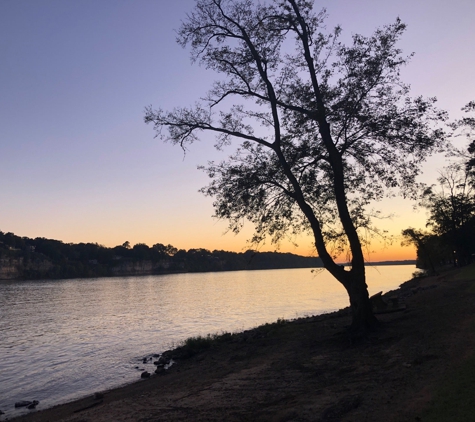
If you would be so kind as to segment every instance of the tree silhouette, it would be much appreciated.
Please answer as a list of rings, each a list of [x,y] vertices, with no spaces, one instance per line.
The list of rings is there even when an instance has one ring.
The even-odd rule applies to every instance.
[[[475,184],[475,101],[471,101],[461,109],[468,114],[461,119],[455,122],[453,126],[455,130],[460,129],[464,132],[469,142],[467,149],[467,154],[461,154],[465,159],[465,165],[466,169],[471,177],[472,184]]]
[[[445,169],[438,178],[439,186],[437,191],[433,186],[429,187],[424,191],[421,205],[428,209],[429,215],[427,226],[431,228],[436,235],[441,237],[444,243],[450,247],[453,253],[454,264],[465,265],[471,261],[471,254],[475,249],[475,199],[474,188],[471,182],[471,169],[460,164],[453,164]]]
[[[402,231],[403,241],[401,242],[401,246],[407,246],[412,245],[416,246],[419,263],[429,268],[430,274],[436,274],[436,270],[433,257],[434,253],[429,246],[431,239],[434,236],[429,233],[419,230],[410,227]]]
[[[444,133],[434,125],[445,119],[445,114],[434,109],[435,99],[409,98],[409,87],[400,80],[399,71],[409,61],[395,45],[406,27],[400,21],[376,30],[372,36],[353,35],[352,45],[346,46],[339,41],[340,28],[324,33],[325,11],[314,13],[312,1],[286,0],[259,3],[249,0],[199,0],[178,31],[178,43],[191,47],[191,59],[223,76],[214,83],[205,99],[191,108],[180,108],[170,111],[146,109],[145,122],[154,124],[157,135],[183,147],[199,139],[199,132],[216,133],[216,147],[230,145],[234,140],[241,141],[235,153],[222,163],[210,162],[205,170],[213,181],[201,191],[215,198],[215,216],[229,220],[232,231],[239,232],[245,219],[255,224],[254,241],[259,242],[267,235],[277,243],[286,235],[309,231],[313,236],[317,252],[325,267],[348,291],[353,317],[351,329],[358,334],[376,323],[367,291],[361,233],[372,226],[367,205],[383,197],[390,189],[401,188],[405,195],[415,194],[415,178],[420,170],[420,162],[444,143]],[[345,248],[349,249],[351,268],[346,269],[335,261],[336,255]]]

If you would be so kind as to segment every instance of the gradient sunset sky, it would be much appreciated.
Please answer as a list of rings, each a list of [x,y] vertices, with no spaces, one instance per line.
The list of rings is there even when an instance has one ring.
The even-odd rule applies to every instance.
[[[225,234],[227,222],[213,220],[212,200],[197,191],[208,183],[207,176],[195,168],[211,159],[226,158],[213,150],[211,137],[205,136],[184,155],[180,149],[155,139],[153,129],[143,123],[145,105],[167,109],[191,104],[205,94],[215,77],[213,73],[190,63],[189,53],[175,43],[175,31],[194,4],[194,0],[0,0],[0,230],[21,236],[54,238],[67,242],[95,242],[108,246],[129,243],[169,243],[179,248],[202,248],[242,251],[252,231],[250,225],[239,235]],[[475,0],[399,0],[333,0],[315,3],[317,9],[327,7],[329,28],[341,24],[345,41],[354,33],[371,34],[376,27],[391,23],[399,16],[408,26],[400,46],[406,54],[415,52],[415,56],[403,72],[403,80],[411,84],[413,95],[437,96],[439,107],[449,111],[451,118],[460,118],[460,108],[475,97]],[[423,229],[426,218],[425,210],[413,211],[413,202],[396,198],[374,205],[393,218],[381,220],[378,226],[396,235],[409,226]],[[416,258],[414,249],[401,247],[399,239],[387,250],[375,243],[367,256],[371,260]],[[421,181],[435,183],[438,171],[446,164],[443,156],[430,159]],[[298,247],[285,243],[280,250],[306,255],[315,254],[310,239],[297,239]],[[274,245],[265,245],[262,250],[274,249]],[[466,143],[460,138],[459,147]]]

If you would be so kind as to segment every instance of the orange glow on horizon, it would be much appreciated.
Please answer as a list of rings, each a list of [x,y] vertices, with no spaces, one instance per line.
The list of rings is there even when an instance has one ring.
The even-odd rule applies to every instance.
[[[119,226],[116,221],[89,221],[84,224],[81,220],[73,224],[63,226],[68,228],[66,236],[60,224],[49,228],[35,226],[25,232],[12,231],[17,235],[33,238],[38,237],[60,240],[66,243],[96,243],[108,247],[114,247],[128,241],[132,246],[138,243],[145,243],[150,247],[157,243],[170,244],[179,249],[195,249],[222,250],[234,252],[243,252],[249,249],[256,249],[261,252],[274,251],[297,254],[303,256],[317,256],[311,236],[301,236],[294,241],[298,246],[290,241],[285,241],[279,246],[272,244],[268,241],[257,248],[246,241],[252,237],[253,228],[250,224],[245,226],[240,234],[227,233],[227,223],[223,221],[217,221],[209,217],[209,207],[201,215],[192,220],[184,218],[175,220],[160,219],[158,224],[156,216],[151,215],[147,218],[129,221],[124,218]],[[386,244],[373,240],[368,248],[364,249],[365,258],[368,262],[410,260],[416,259],[416,251],[414,247],[401,247],[397,235],[392,244]],[[423,220],[424,214],[409,212],[404,216],[404,227],[411,226],[417,227],[422,225],[417,219]],[[400,233],[400,228],[392,221],[387,220],[385,229],[394,234]],[[348,262],[348,256],[342,255],[336,261],[340,263]],[[168,224],[161,224],[164,220]]]

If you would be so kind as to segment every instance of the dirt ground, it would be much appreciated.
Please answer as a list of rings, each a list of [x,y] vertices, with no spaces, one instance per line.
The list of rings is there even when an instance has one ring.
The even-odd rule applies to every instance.
[[[475,280],[464,280],[455,269],[440,276],[413,280],[388,296],[398,295],[406,310],[378,315],[382,327],[359,342],[350,341],[345,330],[349,323],[348,313],[345,309],[338,313],[266,325],[228,338],[188,358],[181,358],[175,352],[176,364],[163,373],[125,387],[105,392],[102,398],[91,397],[42,411],[35,411],[14,421],[69,421],[73,422],[128,421],[383,421],[391,422],[420,421],[425,408],[430,405],[435,390],[445,375],[456,368],[473,353],[475,317]]]

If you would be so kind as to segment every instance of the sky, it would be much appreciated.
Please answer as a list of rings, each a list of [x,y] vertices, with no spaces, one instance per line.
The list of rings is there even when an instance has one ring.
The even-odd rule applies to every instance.
[[[212,198],[205,197],[197,191],[208,183],[208,178],[196,166],[227,157],[213,150],[211,137],[205,136],[184,155],[181,149],[156,139],[152,126],[144,124],[144,108],[149,105],[166,109],[190,105],[205,95],[216,75],[190,62],[189,51],[177,45],[175,32],[194,6],[194,0],[73,0],[0,0],[0,230],[21,236],[54,238],[67,243],[94,242],[107,246],[115,246],[123,243],[170,244],[182,249],[199,248],[244,251],[253,228],[248,224],[240,235],[227,233],[227,223],[213,218]],[[357,32],[368,36],[379,26],[392,23],[398,16],[409,26],[400,44],[405,53],[416,53],[411,62],[402,72],[402,79],[412,86],[412,95],[437,96],[439,107],[448,111],[453,119],[461,117],[461,107],[475,98],[475,2],[471,0],[401,0],[396,2],[384,0],[333,0],[314,2],[317,10],[325,6],[328,12],[327,27],[342,25],[344,40]],[[425,210],[414,210],[414,203],[396,197],[375,205],[387,218],[377,222],[378,226],[396,236],[406,227],[425,228]],[[367,251],[369,260],[415,259],[414,248],[400,248],[400,238],[391,245],[373,244]],[[435,184],[438,172],[447,162],[440,155],[427,162],[421,181]],[[310,237],[295,238],[298,247],[287,242],[279,250],[306,255],[315,255]],[[275,250],[275,245],[265,244],[261,250]]]

